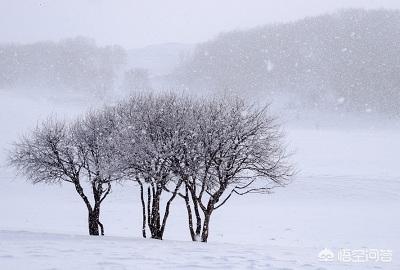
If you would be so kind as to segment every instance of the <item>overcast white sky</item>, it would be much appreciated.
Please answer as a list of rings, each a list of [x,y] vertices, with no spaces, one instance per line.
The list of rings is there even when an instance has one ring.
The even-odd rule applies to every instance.
[[[288,21],[311,15],[329,12],[342,8],[351,7],[378,8],[384,7],[400,9],[400,0],[196,0],[145,0],[141,1],[133,0],[0,0],[0,42],[31,42],[41,40],[58,40],[62,38],[80,35],[88,36],[96,39],[99,44],[120,44],[127,48],[141,47],[152,44],[171,42],[193,43],[213,38],[218,32],[251,27],[272,22]]]

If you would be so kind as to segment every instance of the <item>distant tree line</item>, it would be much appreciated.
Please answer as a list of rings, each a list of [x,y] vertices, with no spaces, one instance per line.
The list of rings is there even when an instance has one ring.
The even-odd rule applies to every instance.
[[[138,217],[142,219],[142,236],[157,239],[163,239],[172,204],[177,198],[185,201],[189,232],[192,240],[207,242],[209,234],[211,218],[214,211],[221,208],[234,196],[255,193],[269,193],[273,188],[287,185],[293,173],[293,169],[288,160],[286,151],[282,141],[282,133],[274,118],[269,115],[267,107],[252,106],[238,98],[220,99],[196,99],[170,94],[162,95],[137,95],[116,105],[93,111],[71,122],[50,119],[38,125],[33,131],[16,142],[9,156],[9,163],[34,183],[71,183],[75,188],[77,193],[82,199],[88,211],[88,226],[90,235],[104,235],[104,226],[100,220],[101,206],[110,193],[114,184],[135,183],[142,207],[138,211]]]
[[[246,94],[257,94],[264,93],[270,96],[277,96],[281,94],[288,94],[294,96],[292,100],[299,107],[356,111],[370,111],[399,114],[400,96],[400,24],[400,10],[364,10],[352,9],[342,11],[329,15],[308,18],[291,23],[269,25],[248,30],[225,33],[210,41],[199,45],[192,58],[180,67],[174,74],[179,83],[191,88],[212,88],[216,91],[229,91],[241,93],[242,89],[246,89]]]
[[[126,53],[124,49],[118,46],[111,46],[101,47],[97,46],[93,40],[81,37],[62,40],[59,42],[39,42],[31,44],[0,44],[0,88],[34,88],[63,89],[88,92],[100,95],[104,93],[106,90],[113,89],[120,73],[126,61]]]

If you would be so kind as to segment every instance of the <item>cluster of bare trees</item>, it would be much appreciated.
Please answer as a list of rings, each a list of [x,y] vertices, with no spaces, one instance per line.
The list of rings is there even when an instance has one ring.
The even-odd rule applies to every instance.
[[[134,181],[137,185],[142,205],[143,237],[150,233],[151,238],[162,239],[170,212],[171,204],[177,199],[183,199],[186,206],[191,240],[207,242],[211,215],[235,195],[242,195],[250,193],[268,193],[273,187],[286,185],[293,172],[281,141],[281,133],[273,118],[268,115],[267,109],[248,105],[242,99],[192,99],[187,97],[169,94],[156,96],[150,95],[137,95],[117,105],[88,113],[87,115],[71,123],[67,123],[52,119],[43,123],[27,136],[18,141],[10,154],[10,163],[34,183],[68,182],[74,185],[77,192],[84,202],[88,210],[89,235],[105,234],[100,218],[101,204],[110,193],[114,182]]]

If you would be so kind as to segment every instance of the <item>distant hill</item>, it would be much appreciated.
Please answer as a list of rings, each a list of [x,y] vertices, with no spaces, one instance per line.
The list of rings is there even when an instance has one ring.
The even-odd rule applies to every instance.
[[[291,102],[296,106],[315,108],[325,108],[356,111],[398,113],[400,105],[400,11],[382,10],[368,10],[350,9],[331,14],[307,18],[291,23],[268,25],[248,30],[225,33],[210,41],[197,46],[191,58],[183,64],[174,74],[178,82],[190,88],[205,88],[217,91],[230,91],[247,94],[264,94],[271,97],[281,94],[289,94],[294,97]]]

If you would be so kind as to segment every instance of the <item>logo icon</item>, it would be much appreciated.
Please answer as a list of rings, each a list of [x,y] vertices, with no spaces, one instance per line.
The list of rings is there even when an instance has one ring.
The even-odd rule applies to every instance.
[[[319,252],[318,255],[319,261],[326,262],[330,262],[334,261],[335,257],[335,255],[332,250],[325,248]]]

